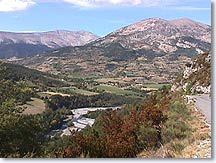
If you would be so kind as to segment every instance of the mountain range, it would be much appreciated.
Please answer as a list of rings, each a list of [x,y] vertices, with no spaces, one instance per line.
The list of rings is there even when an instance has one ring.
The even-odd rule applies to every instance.
[[[193,55],[207,51],[210,49],[211,39],[211,26],[194,21],[187,18],[183,18],[169,21],[159,18],[149,18],[125,27],[111,33],[106,36],[101,38],[89,32],[83,31],[74,32],[62,30],[53,31],[49,32],[35,33],[22,33],[0,32],[0,58],[7,58],[15,56],[18,57],[24,57],[39,54],[44,52],[51,51],[58,48],[71,46],[71,48],[75,46],[82,46],[87,44],[88,47],[91,46],[102,48],[112,46],[113,44],[117,44],[118,48],[121,48],[129,50],[136,50],[136,52],[142,55],[152,55],[152,53],[161,55],[170,54],[175,55],[184,54],[189,55]]]
[[[124,47],[129,49],[138,50],[152,50],[159,53],[173,54],[180,53],[184,50],[190,49],[193,54],[203,52],[210,48],[211,38],[211,26],[207,25],[191,20],[187,18],[183,18],[175,20],[170,21],[159,18],[150,18],[122,28],[110,34],[91,43],[90,44],[98,46],[103,46],[112,43],[120,43]]]
[[[51,50],[54,49],[67,46],[80,46],[85,44],[98,38],[99,37],[89,32],[83,31],[76,31],[78,32],[62,30],[58,30],[56,31],[43,32],[29,33],[22,33],[4,32],[0,32],[0,58],[21,57],[32,56],[34,55],[43,53]]]
[[[170,82],[181,70],[187,62],[190,62],[191,58],[201,53],[209,51],[211,47],[211,26],[194,21],[187,18],[183,18],[175,20],[166,20],[159,18],[149,18],[125,27],[111,33],[104,37],[92,41],[80,46],[68,46],[52,50],[46,53],[21,59],[13,63],[15,63],[39,70],[56,74],[60,73],[65,74],[77,73],[81,75],[112,76],[116,77],[121,76],[131,76],[142,77],[142,80],[149,82]]]

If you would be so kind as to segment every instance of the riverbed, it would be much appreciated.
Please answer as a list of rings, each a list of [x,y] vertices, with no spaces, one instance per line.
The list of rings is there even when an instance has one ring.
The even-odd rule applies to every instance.
[[[73,114],[74,115],[70,115],[64,120],[65,122],[62,128],[62,132],[61,136],[66,135],[71,135],[71,132],[75,131],[79,131],[83,129],[88,126],[90,126],[90,127],[94,124],[95,120],[96,119],[87,118],[83,116],[85,115],[90,111],[105,110],[110,109],[115,110],[121,108],[119,107],[92,107],[90,108],[80,108],[71,110],[71,111]],[[68,127],[66,122],[70,122],[68,121],[72,121],[74,125],[75,126]]]

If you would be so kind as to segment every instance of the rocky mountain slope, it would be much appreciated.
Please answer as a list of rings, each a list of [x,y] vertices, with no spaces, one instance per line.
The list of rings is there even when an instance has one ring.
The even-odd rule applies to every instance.
[[[173,87],[173,89],[182,89],[188,93],[188,94],[192,93],[210,93],[211,89],[211,53],[203,53],[194,58],[191,62],[185,65],[185,70],[184,70],[182,75],[179,76],[175,82],[175,84]]]
[[[163,54],[171,54],[175,55],[185,53],[183,54],[194,55],[205,51],[210,48],[211,38],[211,27],[207,25],[185,18],[170,21],[159,18],[150,18],[128,26],[120,29],[108,35],[103,38],[101,38],[90,44],[97,46],[104,46],[111,43],[120,43],[123,47],[139,51],[140,52],[146,53],[151,50]]]
[[[100,54],[113,60],[128,60],[128,55],[130,59],[131,58],[135,59],[138,57],[143,56],[149,59],[152,59],[156,57],[169,56],[174,59],[182,55],[190,57],[210,50],[211,44],[211,27],[207,25],[185,18],[170,21],[159,18],[150,18],[122,28],[102,38],[97,39],[84,46],[75,48],[71,47],[61,49],[54,55],[76,55],[76,53],[82,53],[82,56],[89,55],[93,49],[97,48]],[[132,54],[128,54],[128,50],[132,52]]]
[[[153,82],[171,82],[182,69],[186,63],[190,61],[192,57],[203,52],[210,51],[211,43],[210,37],[211,33],[211,27],[185,18],[183,19],[174,20],[170,21],[158,18],[150,18],[120,29],[103,37],[89,43],[83,46],[70,47],[66,47],[54,50],[48,53],[32,57],[26,58],[15,63],[20,64],[43,71],[47,71],[53,73],[78,73],[82,75],[92,75],[113,76],[117,77],[121,76],[125,76],[129,73],[131,77],[141,77],[143,80]]]
[[[20,33],[4,32],[0,32],[0,58],[7,58],[15,56],[17,57],[30,56],[37,54],[39,54],[49,50],[67,46],[78,46],[83,45],[98,38],[99,37],[89,32],[83,31],[77,31],[77,32],[61,30],[57,30],[57,31],[44,32],[40,33]]]

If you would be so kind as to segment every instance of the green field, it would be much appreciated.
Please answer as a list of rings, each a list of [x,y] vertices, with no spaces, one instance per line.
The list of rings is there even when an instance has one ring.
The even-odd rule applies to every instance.
[[[102,84],[94,87],[95,88],[96,88],[101,91],[106,91],[104,92],[112,93],[118,95],[128,96],[133,97],[139,97],[142,95],[139,93],[128,90],[125,90],[117,87],[104,84]]]
[[[89,96],[98,94],[99,93],[88,91],[89,90],[80,89],[76,87],[63,87],[58,90],[62,91],[66,92],[65,91],[70,94],[80,94]]]
[[[95,79],[98,79],[98,76],[96,75],[91,74],[93,75],[87,75],[85,76],[81,74],[77,73],[74,73],[69,75],[68,74],[67,78],[74,79],[74,78],[86,80],[87,79],[93,79],[91,80]]]

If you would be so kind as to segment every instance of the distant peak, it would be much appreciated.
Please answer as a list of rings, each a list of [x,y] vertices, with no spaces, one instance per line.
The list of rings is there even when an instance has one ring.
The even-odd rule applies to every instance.
[[[54,31],[48,31],[50,32],[63,33],[71,32],[75,32],[76,31],[72,31],[66,30],[58,29]]]
[[[59,29],[55,31],[57,32],[72,32],[68,30],[63,30],[61,29],[59,30]]]
[[[184,18],[175,19],[170,21],[171,22],[191,22],[195,23],[195,21],[186,17],[182,17]]]
[[[62,34],[73,33],[77,33],[81,34],[81,33],[85,34],[90,33],[90,32],[82,30],[78,31],[62,30],[61,28],[61,30],[57,29],[59,30],[49,31],[43,33],[51,33]]]
[[[149,21],[167,21],[167,20],[157,17],[154,17],[150,18],[142,20],[142,22]]]
[[[147,20],[164,20],[164,19],[157,17],[154,17],[146,19]]]
[[[192,21],[194,21],[192,19],[185,17],[177,19],[178,20],[179,20]]]
[[[209,26],[203,23],[198,22],[188,18],[183,17],[185,18],[182,18],[169,21],[171,24],[179,26],[185,26],[183,25],[192,26],[202,26],[204,28],[208,28]]]

